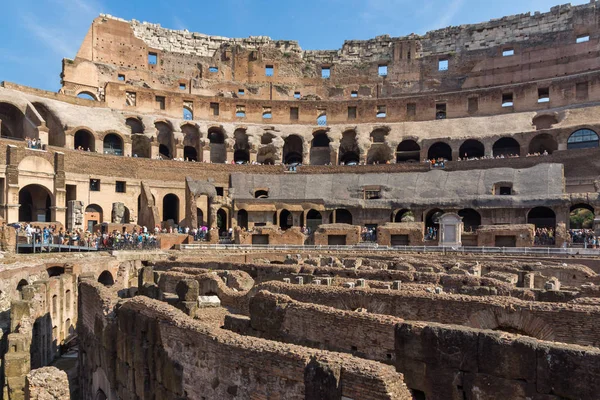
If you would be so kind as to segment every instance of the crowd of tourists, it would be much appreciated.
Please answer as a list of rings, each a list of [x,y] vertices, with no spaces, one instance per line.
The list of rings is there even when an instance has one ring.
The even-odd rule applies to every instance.
[[[477,157],[469,156],[465,152],[464,157],[458,157],[457,161],[467,161],[488,160],[497,159],[516,158],[520,158],[520,154],[512,154],[512,153],[493,156],[483,156]],[[448,160],[442,157],[437,158],[427,159],[423,160],[424,163],[429,163],[433,167],[445,168],[445,164]],[[538,152],[528,153],[525,157],[530,157],[545,156],[549,155],[548,151],[544,150],[543,152]]]
[[[156,232],[149,232],[147,228],[133,229],[132,232],[115,230],[111,232],[91,232],[88,230],[77,229],[73,230],[66,230],[55,225],[50,225],[42,227],[33,225],[28,223],[22,223],[15,226],[18,235],[25,235],[28,244],[49,245],[58,245],[94,248],[102,250],[137,249],[152,249],[158,247],[158,242],[156,238]]]
[[[551,246],[555,245],[555,230],[551,228],[536,228],[534,242],[535,245],[540,246]]]
[[[372,228],[363,227],[361,233],[362,241],[365,242],[375,242],[377,239],[377,232],[375,228],[371,227]]]
[[[423,238],[427,241],[433,241],[437,240],[438,236],[438,228],[434,227],[427,227],[425,233],[425,238]]]
[[[594,230],[590,229],[572,229],[568,231],[571,244],[582,245],[586,248],[594,248],[592,249],[600,248],[600,237],[596,236]]]

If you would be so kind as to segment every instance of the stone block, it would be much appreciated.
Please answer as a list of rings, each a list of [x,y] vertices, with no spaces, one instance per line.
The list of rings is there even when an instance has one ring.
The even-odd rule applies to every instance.
[[[176,286],[176,292],[180,300],[181,301],[190,302],[194,302],[197,300],[200,293],[199,282],[194,279],[185,279],[178,282]]]
[[[216,296],[198,296],[198,307],[201,308],[220,307],[221,305],[220,299]]]

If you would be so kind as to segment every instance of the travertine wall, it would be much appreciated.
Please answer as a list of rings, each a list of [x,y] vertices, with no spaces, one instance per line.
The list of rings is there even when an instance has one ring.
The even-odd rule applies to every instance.
[[[142,398],[157,397],[165,399],[224,399],[233,396],[244,398],[255,396],[297,399],[342,398],[375,400],[380,399],[410,399],[411,395],[402,383],[402,376],[388,366],[347,356],[330,357],[328,353],[290,345],[277,345],[261,339],[246,338],[234,333],[209,327],[191,319],[168,305],[142,297],[129,300],[115,310],[116,296],[93,282],[81,282],[80,287],[80,321],[78,328],[80,339],[80,366],[83,400],[93,400],[97,391],[102,390],[110,400],[134,396]],[[328,385],[308,377],[327,368],[339,372],[326,374]],[[268,374],[272,379],[261,379]]]

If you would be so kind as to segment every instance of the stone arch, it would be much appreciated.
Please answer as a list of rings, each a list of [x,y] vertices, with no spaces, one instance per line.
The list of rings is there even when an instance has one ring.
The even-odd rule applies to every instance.
[[[310,165],[325,165],[331,162],[329,145],[331,140],[328,136],[326,131],[322,130],[319,130],[313,133],[313,138],[311,142],[310,157]]]
[[[355,130],[348,130],[342,133],[342,139],[340,140],[339,155],[339,164],[358,164],[360,161],[360,150],[357,139],[357,134]]]
[[[22,139],[26,138],[25,130],[25,126],[27,119],[22,111],[14,104],[7,102],[0,102],[0,113],[1,129],[0,133],[2,137]]]
[[[427,158],[431,160],[432,159],[444,159],[450,161],[452,160],[452,149],[448,143],[442,142],[436,142],[430,146],[428,150],[428,154]]]
[[[594,224],[595,209],[591,205],[584,203],[578,203],[571,206],[569,210],[568,229],[589,229],[593,228]]]
[[[89,130],[85,128],[77,130],[74,135],[74,149],[79,150],[88,150],[92,152],[96,151],[95,146],[95,135]]]
[[[286,209],[284,209],[279,212],[279,226],[282,230],[286,230],[290,228],[294,225],[293,222],[293,216],[291,212]]]
[[[201,149],[200,140],[200,132],[197,126],[190,123],[186,123],[181,126],[181,130],[184,136],[183,140],[184,150],[184,160],[189,161],[201,161],[200,158]]]
[[[466,158],[481,158],[485,156],[485,149],[484,145],[480,141],[473,139],[468,139],[460,146],[459,151],[459,156]]]
[[[130,117],[126,118],[126,125],[130,128],[132,136],[133,135],[140,134],[144,134],[145,129],[144,125],[141,119],[137,117]]]
[[[76,97],[83,99],[95,101],[99,101],[98,95],[89,91],[84,89],[85,90],[82,90],[78,91]]]
[[[239,227],[241,228],[248,229],[248,213],[246,210],[242,209],[237,211],[237,222]]]
[[[375,128],[370,134],[370,138],[372,143],[380,143],[382,144],[386,142],[386,138],[389,133],[389,129],[383,128]]]
[[[430,210],[426,213],[424,220],[426,229],[427,228],[433,228],[437,227],[438,223],[438,220],[444,213],[443,209],[435,208]]]
[[[352,225],[353,223],[353,216],[351,212],[349,210],[345,209],[336,209],[332,214],[331,218],[330,219],[333,223],[346,224]]]
[[[511,137],[502,137],[493,143],[492,153],[494,157],[516,155],[516,156],[520,155],[521,146],[519,142],[515,139]]]
[[[165,221],[173,220],[175,224],[179,224],[179,213],[180,201],[178,196],[172,193],[169,193],[163,197],[162,205],[163,203],[162,212],[162,220]]]
[[[219,232],[219,236],[222,236],[228,232],[229,226],[228,213],[226,209],[222,207],[217,211],[217,227]]]
[[[322,213],[316,210],[312,209],[311,208],[306,215],[306,227],[310,229],[311,232],[315,232],[319,225],[323,224],[323,220]]]
[[[567,149],[575,149],[594,148],[599,147],[599,139],[598,134],[594,131],[590,129],[579,129],[571,134],[568,139],[567,144]]]
[[[208,137],[210,144],[210,159],[211,163],[225,163],[227,158],[227,153],[225,141],[225,133],[223,129],[219,127],[211,127],[208,131]]]
[[[151,158],[151,140],[147,137],[140,134],[136,134],[131,137],[132,143],[132,156],[142,158]]]
[[[303,141],[301,137],[295,134],[289,136],[284,139],[283,156],[283,160],[284,164],[292,164],[296,163],[301,164],[303,157]]]
[[[393,212],[392,215],[391,222],[399,223],[404,222],[414,222],[415,218],[414,217],[414,213],[409,209],[401,209]]]
[[[55,202],[53,193],[45,186],[38,184],[31,184],[24,187],[19,190],[19,222],[48,222],[52,221],[52,213],[51,209]]]
[[[29,285],[28,281],[25,279],[21,279],[18,283],[17,287],[17,291],[21,292],[24,287]]]
[[[466,208],[458,211],[458,215],[463,218],[463,224],[465,232],[474,232],[481,224],[481,217],[480,213],[475,210],[470,208]]]
[[[548,207],[540,206],[531,209],[527,214],[527,223],[535,225],[536,228],[550,228],[554,229],[556,226],[556,215],[554,211]]]
[[[115,133],[109,133],[104,136],[103,141],[103,154],[122,156],[124,155],[124,151],[123,138],[119,135]]]
[[[367,154],[367,164],[386,164],[393,158],[392,151],[389,146],[385,143],[373,143],[370,148]]]
[[[39,102],[33,102],[33,106],[46,122],[46,126],[49,130],[48,135],[48,145],[60,147],[64,147],[66,142],[64,126],[54,112],[53,112],[45,105]]]
[[[250,160],[250,147],[249,138],[246,129],[242,128],[239,128],[234,131],[234,162],[239,163],[248,163]]]
[[[99,275],[98,280],[98,282],[108,287],[114,285],[115,281],[113,276],[111,272],[107,270],[105,270]]]
[[[519,333],[542,340],[555,341],[555,334],[551,325],[542,319],[534,316],[525,310],[512,312],[506,309],[500,308],[494,308],[496,309],[482,310],[471,315],[466,323],[467,326],[478,329],[500,330]]]
[[[529,154],[538,153],[542,154],[546,152],[550,154],[557,150],[558,146],[556,139],[551,135],[547,133],[541,133],[532,138],[529,144]]]
[[[85,209],[85,225],[90,232],[92,231],[95,224],[99,224],[103,222],[103,210],[101,206],[97,204],[89,204]]]
[[[421,149],[419,145],[415,140],[408,139],[404,140],[398,145],[396,153],[396,163],[409,162],[420,162],[420,151]]]
[[[157,141],[159,144],[159,152],[160,156],[166,159],[172,159],[174,156],[175,143],[172,125],[165,121],[155,121],[155,127],[158,131],[157,136]]]

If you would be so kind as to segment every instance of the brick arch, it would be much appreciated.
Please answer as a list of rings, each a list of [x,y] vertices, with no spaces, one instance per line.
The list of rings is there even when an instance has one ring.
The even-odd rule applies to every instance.
[[[511,332],[515,332],[542,340],[555,341],[555,334],[551,325],[542,319],[535,316],[524,310],[513,312],[506,309],[498,308],[496,309],[479,311],[471,315],[466,324],[467,326],[479,329],[504,330]]]

